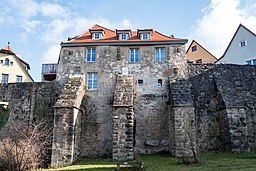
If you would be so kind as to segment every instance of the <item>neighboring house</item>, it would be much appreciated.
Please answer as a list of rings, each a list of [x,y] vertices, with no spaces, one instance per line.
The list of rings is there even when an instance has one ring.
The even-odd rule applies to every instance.
[[[194,40],[193,40],[190,45],[186,52],[186,58],[187,56],[188,63],[213,63],[218,59],[214,56],[207,50],[197,42]]]
[[[9,45],[4,48],[0,50],[0,69],[1,79],[1,83],[5,83],[24,82],[33,82],[33,80],[31,76],[29,75],[28,71],[30,68],[29,64],[27,63],[23,60],[18,57]]]
[[[256,34],[251,31],[247,28],[241,24],[240,24],[229,44],[222,57],[218,59],[216,63],[218,64],[222,63],[235,64],[245,65],[246,64],[252,65],[256,65]]]

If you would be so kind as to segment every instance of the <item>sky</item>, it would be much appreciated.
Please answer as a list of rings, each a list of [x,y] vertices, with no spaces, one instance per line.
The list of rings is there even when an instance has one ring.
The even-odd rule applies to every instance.
[[[43,63],[57,63],[60,51],[60,43],[66,41],[68,37],[73,37],[81,34],[95,24],[97,24],[112,29],[130,29],[134,30],[146,28],[151,28],[166,35],[174,35],[175,37],[188,39],[187,48],[192,40],[195,40],[218,58],[221,57],[240,23],[256,34],[256,0],[198,0],[194,1],[188,0],[1,0],[0,5],[0,48],[5,47],[8,42],[19,57],[29,63],[31,68],[30,73],[35,81],[41,81],[41,67]]]

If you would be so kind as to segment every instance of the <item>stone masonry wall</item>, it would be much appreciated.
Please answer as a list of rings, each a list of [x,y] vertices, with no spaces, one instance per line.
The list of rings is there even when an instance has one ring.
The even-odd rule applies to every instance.
[[[76,159],[79,156],[77,146],[76,144],[80,144],[81,139],[78,139],[79,136],[76,136],[77,130],[76,132],[77,126],[80,130],[80,124],[81,120],[78,120],[78,116],[80,116],[82,111],[80,108],[85,91],[84,88],[84,82],[83,78],[79,77],[69,77],[68,82],[64,86],[58,99],[54,107],[54,119],[53,140],[52,149],[51,166],[55,166],[68,165],[72,164]]]
[[[203,65],[199,66],[191,65],[189,69],[193,73],[198,73],[198,74],[190,77],[189,81],[192,86],[192,95],[196,111],[198,135],[201,140],[201,146],[210,149],[225,151],[243,151],[248,150],[249,145],[252,149],[255,145],[255,135],[253,130],[255,130],[255,80],[255,66],[220,65],[215,66]],[[208,72],[201,72],[204,68],[208,68]]]
[[[134,128],[135,130],[134,123],[133,99],[134,93],[134,84],[133,77],[130,75],[118,75],[117,78],[115,89],[113,107],[113,145],[112,149],[113,148],[112,152],[113,160],[121,161],[132,160],[134,159],[134,151],[135,141]]]
[[[135,135],[135,149],[140,153],[155,153],[160,151],[169,149],[168,136],[169,129],[167,128],[169,113],[169,76],[174,74],[178,71],[173,67],[177,60],[180,60],[179,65],[183,65],[185,58],[185,45],[164,45],[160,47],[165,47],[165,54],[166,58],[163,63],[159,63],[155,62],[155,48],[159,46],[96,46],[96,62],[86,62],[84,56],[87,47],[63,47],[60,54],[60,63],[57,77],[59,81],[64,82],[69,76],[82,75],[87,81],[87,72],[97,73],[98,77],[98,85],[97,90],[92,91],[88,90],[81,105],[81,109],[84,110],[84,116],[82,119],[82,135],[81,155],[85,157],[94,156],[110,155],[112,152],[112,129],[113,108],[112,110],[115,83],[117,75],[128,70],[128,74],[132,74],[135,84],[134,109],[136,126]],[[130,48],[139,48],[140,59],[138,63],[129,63],[129,52]],[[138,80],[143,80],[143,85],[138,84]],[[162,80],[162,84],[158,84],[158,80]]]
[[[45,123],[50,131],[53,127],[54,119],[54,110],[53,106],[57,99],[61,87],[55,82],[50,82],[48,83],[20,83],[0,84],[0,101],[9,102],[8,108],[10,109],[10,115],[6,126],[10,126],[14,122],[25,122],[29,124],[33,123],[34,124],[38,123],[41,119],[45,120]],[[51,146],[46,147],[48,156],[47,160],[50,160],[51,156]]]
[[[48,118],[48,123],[52,128],[53,122],[53,109],[52,107],[56,100],[59,94],[59,90],[60,88],[58,84],[52,82],[50,83],[16,83],[4,84],[0,84],[0,100],[3,101],[9,102],[9,108],[11,112],[10,115],[9,121],[19,121],[30,123],[33,121],[39,120],[41,118]]]

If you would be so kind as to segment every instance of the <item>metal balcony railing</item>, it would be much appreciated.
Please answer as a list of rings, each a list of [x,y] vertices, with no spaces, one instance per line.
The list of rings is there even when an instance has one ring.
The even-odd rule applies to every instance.
[[[56,74],[57,73],[58,65],[59,64],[42,64],[42,75],[51,74]]]

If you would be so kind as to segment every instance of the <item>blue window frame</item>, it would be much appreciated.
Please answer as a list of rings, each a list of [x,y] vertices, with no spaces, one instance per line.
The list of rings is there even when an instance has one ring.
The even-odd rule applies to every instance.
[[[87,76],[87,89],[90,90],[97,90],[97,84],[98,82],[97,73],[88,73]]]
[[[156,48],[155,51],[156,58],[155,59],[156,62],[164,62],[165,56],[165,49],[163,48]]]
[[[1,83],[8,83],[8,81],[9,75],[7,74],[2,74],[2,78]]]
[[[131,49],[130,50],[130,61],[131,63],[138,62],[139,62],[139,49],[133,48]]]
[[[17,75],[16,78],[16,82],[22,82],[22,76]]]
[[[192,52],[197,51],[197,46],[193,46],[192,48]]]
[[[245,62],[249,65],[256,65],[256,59],[251,60]]]
[[[96,49],[94,48],[89,48],[91,49],[87,49],[86,57],[86,61],[89,62],[95,62],[96,60]]]
[[[10,61],[7,57],[5,60],[4,66],[5,65],[9,66]]]

